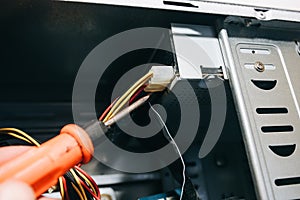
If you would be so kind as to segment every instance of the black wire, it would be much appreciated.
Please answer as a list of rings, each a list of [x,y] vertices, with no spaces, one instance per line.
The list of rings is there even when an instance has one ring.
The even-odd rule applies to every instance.
[[[80,187],[77,182],[75,178],[71,172],[69,171],[63,176],[65,177],[68,190],[64,192],[67,193],[70,199],[71,200],[75,200],[80,199],[80,197],[77,193],[75,189],[73,188],[72,183],[78,188],[80,188]],[[87,190],[84,186],[83,188],[86,194],[87,199],[90,200],[94,200],[94,198],[92,194],[89,193],[92,191]],[[80,176],[76,169],[72,169],[74,170],[76,175],[84,182],[86,181]]]
[[[91,190],[87,190],[84,186],[83,188],[86,194],[88,200],[94,200],[94,198],[92,194],[91,193],[90,194]],[[76,175],[77,175],[79,179],[85,183],[86,183],[87,186],[88,184],[84,179],[84,177],[83,179],[80,173],[78,173],[78,172],[75,168],[74,171]]]
[[[75,178],[69,170],[68,172],[63,175],[65,177],[68,190],[64,192],[67,193],[68,193],[68,195],[70,199],[71,200],[75,200],[80,199],[80,197],[75,190],[72,185],[72,183],[77,187],[79,188],[79,186],[76,181]]]

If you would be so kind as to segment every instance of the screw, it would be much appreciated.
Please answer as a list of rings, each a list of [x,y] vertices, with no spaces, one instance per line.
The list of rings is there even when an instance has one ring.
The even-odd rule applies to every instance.
[[[257,61],[254,66],[255,69],[259,72],[263,72],[265,69],[265,67],[263,63],[259,61]]]

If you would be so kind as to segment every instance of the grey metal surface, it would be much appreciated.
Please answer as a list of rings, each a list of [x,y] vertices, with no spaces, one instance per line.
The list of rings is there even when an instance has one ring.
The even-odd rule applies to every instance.
[[[120,184],[132,182],[151,181],[157,181],[161,180],[161,175],[158,173],[148,173],[146,174],[115,174],[97,175],[92,175],[92,177],[99,186],[112,185],[116,184]]]
[[[224,72],[225,66],[223,60],[217,35],[213,27],[207,26],[196,25],[176,24],[172,24],[171,28],[172,34],[173,43],[176,54],[176,59],[180,76],[181,78],[188,79],[200,79],[204,78],[202,68],[216,68],[214,69],[222,68]],[[227,78],[226,72],[224,76],[226,80]]]
[[[101,193],[101,200],[114,200],[118,199],[116,197],[115,191],[111,188],[107,187],[105,188],[99,188]],[[59,192],[54,192],[50,193],[44,193],[43,196],[48,198],[55,199],[61,199],[61,196]]]
[[[251,167],[256,185],[257,195],[259,199],[300,199],[300,182],[296,179],[300,177],[300,153],[297,147],[300,143],[300,136],[296,134],[300,127],[300,112],[299,108],[300,88],[300,73],[299,69],[300,57],[296,50],[295,41],[278,41],[263,39],[228,38],[226,30],[220,31],[220,38],[222,49],[226,58],[226,65],[228,68],[234,96],[246,146]],[[274,65],[275,69],[266,69],[261,72],[253,67],[248,67],[244,64],[254,64],[258,61],[264,64],[270,65]],[[260,114],[255,110],[258,108],[264,109],[270,107],[273,112],[266,114]],[[278,112],[273,108],[286,108],[287,112]],[[274,87],[265,87],[260,84],[275,83]],[[282,126],[289,127],[286,131],[277,126]],[[294,145],[295,149],[291,146],[289,151],[287,145]],[[245,51],[246,48],[251,51]]]
[[[300,21],[299,9],[299,2],[293,1],[292,0],[281,2],[283,1],[274,1],[270,2],[245,0],[241,1],[217,0],[202,1],[196,0],[133,0],[68,0],[63,0],[61,1],[79,2],[92,3],[112,5],[127,6],[148,8],[161,9],[173,10],[182,11],[203,13],[216,14],[237,16],[252,17],[262,20],[273,20],[275,19],[291,21]]]

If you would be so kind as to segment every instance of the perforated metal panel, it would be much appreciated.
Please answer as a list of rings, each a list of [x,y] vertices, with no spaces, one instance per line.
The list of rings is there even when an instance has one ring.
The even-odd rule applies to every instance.
[[[300,144],[300,112],[299,108],[300,92],[300,57],[296,50],[296,46],[294,41],[275,41],[263,39],[228,38],[226,31],[222,30],[220,34],[220,39],[226,59],[226,64],[229,71],[229,76],[232,87],[241,125],[243,130],[243,134],[257,189],[258,199],[300,199],[300,152],[298,147]]]

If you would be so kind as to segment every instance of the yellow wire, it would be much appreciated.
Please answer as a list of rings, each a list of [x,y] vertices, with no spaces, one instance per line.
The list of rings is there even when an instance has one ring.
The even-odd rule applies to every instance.
[[[73,187],[77,193],[80,197],[81,200],[85,200],[84,199],[78,188],[72,183],[71,183]]]
[[[111,115],[109,118],[110,119],[116,115],[125,105],[129,100],[131,97],[137,90],[139,88],[143,85],[149,80],[147,78],[145,81],[140,83],[137,88],[130,93],[119,106]]]
[[[78,184],[81,191],[83,195],[84,199],[85,200],[87,200],[87,198],[84,190],[81,184],[77,175],[73,169],[70,169],[70,171],[74,177],[77,183]]]
[[[142,82],[146,81],[144,80],[148,80],[154,75],[152,74],[154,73],[150,72],[148,73],[141,78],[133,85],[123,94],[121,98],[118,99],[118,100],[111,109],[109,113],[107,115],[103,121],[106,122],[111,116],[111,115],[119,105],[119,104],[123,102],[123,101],[128,95],[129,94],[134,90],[137,90],[138,88],[137,86]]]
[[[11,135],[11,136],[16,138],[27,142],[32,144],[30,141],[23,137],[14,133],[8,132],[3,133],[6,134]]]
[[[129,93],[130,95],[134,91],[138,90],[139,87],[137,87],[143,83],[143,84],[147,81],[153,76],[153,72],[149,72],[141,78],[133,85],[123,94],[121,98],[118,99],[118,100],[111,109],[109,113],[108,113],[103,121],[104,122],[105,122],[110,119],[112,114],[116,109],[120,110],[121,108],[118,109],[119,105],[122,104],[124,105],[127,102],[125,101],[125,103],[122,103],[124,99],[128,99],[130,98]],[[129,98],[128,97],[129,95]]]
[[[18,129],[14,128],[0,128],[0,131],[5,131],[5,133],[19,139],[35,145],[38,146],[40,146],[40,144],[34,139],[26,133]],[[70,171],[73,175],[76,181],[80,188],[79,190],[72,182],[73,189],[74,188],[82,200],[87,200],[87,198],[84,190],[76,174],[72,168]],[[60,192],[63,200],[65,199],[65,195],[62,178],[61,177],[59,178]],[[88,179],[84,176],[83,177],[91,186],[93,186],[92,185]],[[92,187],[92,190],[96,193],[95,189]],[[17,132],[15,133],[13,133],[7,131]],[[80,194],[80,190],[83,192],[81,193]],[[82,175],[80,172],[79,173]],[[19,135],[17,134],[21,134]]]
[[[87,177],[79,171],[77,169],[77,171],[80,175],[88,184],[90,186],[94,193],[95,195],[97,193],[96,190],[93,185]]]
[[[0,128],[0,131],[10,131],[15,132],[20,134],[27,139],[32,143],[37,146],[40,146],[40,144],[30,136],[24,132],[18,129],[14,128]]]
[[[63,184],[62,177],[59,178],[60,191],[62,198],[62,200],[66,199],[65,198],[64,189]]]
[[[18,129],[14,128],[0,128],[0,134],[1,132],[1,131],[5,131],[4,133],[12,136],[19,139],[35,145],[38,146],[40,146],[40,144],[34,139],[26,133]],[[79,190],[76,186],[72,184],[74,188],[82,200],[87,200],[87,198],[84,190],[80,182],[78,177],[72,168],[70,171],[73,175],[76,181],[80,188]],[[62,178],[60,177],[59,179],[60,191],[62,198],[62,200],[66,199],[65,198],[65,196]],[[80,174],[84,179],[92,188],[93,192],[96,193],[96,191],[92,184],[91,183],[83,174],[78,171]],[[6,132],[8,131],[13,131],[11,132]],[[20,135],[16,134],[17,133],[21,134]],[[16,132],[16,133],[12,133],[12,132]],[[81,194],[80,191],[81,190],[82,192]]]

